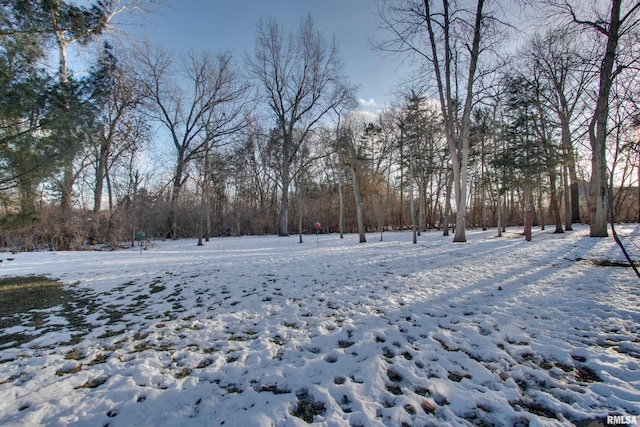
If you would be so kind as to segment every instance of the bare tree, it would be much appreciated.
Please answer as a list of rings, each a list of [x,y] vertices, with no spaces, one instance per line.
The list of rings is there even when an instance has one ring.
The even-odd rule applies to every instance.
[[[100,78],[104,81],[99,93],[101,109],[96,118],[96,132],[89,140],[86,156],[88,163],[93,166],[93,219],[89,236],[90,241],[96,242],[101,240],[101,234],[110,236],[113,215],[117,200],[114,187],[129,176],[130,161],[136,157],[136,153],[151,139],[150,128],[146,118],[142,113],[141,95],[137,88],[133,73],[127,65],[117,61],[107,50],[105,62],[109,63]],[[106,192],[108,202],[107,229],[103,229],[102,222],[103,200]],[[130,191],[124,191],[125,196],[130,197]],[[128,182],[123,185],[128,188],[132,184]]]
[[[629,61],[637,61],[637,57],[627,56],[634,43],[626,43],[627,39],[637,31],[640,24],[640,1],[632,1],[612,0],[608,2],[587,2],[564,0],[546,0],[545,4],[550,6],[562,16],[569,18],[572,24],[592,32],[601,44],[600,58],[597,63],[598,86],[594,109],[588,127],[588,134],[592,152],[590,198],[590,237],[607,237],[607,206],[608,202],[607,147],[609,112],[609,101],[613,82],[629,65]]]
[[[381,111],[376,122],[378,137],[381,147],[378,165],[380,165],[379,177],[385,181],[383,192],[379,192],[377,196],[377,202],[374,209],[378,218],[378,224],[381,234],[380,238],[382,242],[387,214],[390,207],[393,193],[392,186],[392,179],[399,174],[400,184],[400,200],[402,200],[403,188],[403,184],[402,180],[403,174],[403,136],[400,126],[404,124],[402,108],[391,107]],[[402,219],[402,203],[400,203],[399,215]],[[398,159],[396,159],[396,151],[398,155]]]
[[[280,173],[281,187],[281,202],[279,224],[279,233],[282,237],[288,235],[289,190],[292,174],[291,170],[296,154],[310,133],[329,112],[352,97],[342,72],[342,64],[336,40],[328,41],[316,29],[310,16],[301,21],[298,31],[287,35],[273,17],[260,22],[257,29],[255,50],[253,55],[247,59],[248,69],[256,80],[274,118],[278,132],[281,155]]]
[[[590,52],[580,52],[576,39],[559,28],[555,28],[533,38],[523,54],[530,58],[531,66],[538,70],[548,89],[545,93],[546,102],[555,114],[560,128],[561,142],[563,149],[564,166],[570,185],[566,192],[568,202],[565,207],[565,229],[572,230],[571,223],[580,222],[578,183],[578,179],[573,138],[573,128],[577,126],[574,122],[581,112],[585,101],[585,93],[588,86],[593,81],[593,72],[586,66]]]
[[[337,149],[337,158],[336,173],[338,189],[339,213],[339,234],[341,239],[344,238],[344,200],[343,189],[344,185],[343,183],[344,179],[343,168],[343,150]],[[335,132],[335,139],[334,144],[338,144],[340,139],[341,112],[334,108],[337,118]]]
[[[175,149],[176,161],[172,179],[172,192],[168,223],[171,237],[178,238],[178,225],[175,213],[181,190],[188,177],[188,168],[191,162],[209,150],[216,144],[221,145],[228,136],[240,130],[245,124],[247,87],[233,68],[230,53],[196,55],[191,53],[186,60],[181,79],[177,79],[172,58],[167,52],[147,45],[137,54],[140,63],[139,82],[143,89],[150,114],[167,131]],[[181,81],[191,87],[180,87]]]
[[[113,211],[114,203],[111,182],[110,170],[116,165],[120,158],[129,158],[127,154],[135,150],[145,141],[149,140],[148,126],[139,110],[141,103],[141,95],[137,90],[135,80],[131,69],[124,64],[118,64],[111,72],[111,82],[106,89],[106,95],[102,111],[98,119],[101,131],[97,137],[97,143],[92,147],[93,151],[95,174],[95,187],[94,192],[93,215],[98,214],[102,208],[105,180],[107,185],[109,211]]]
[[[338,149],[344,151],[343,161],[348,165],[351,172],[355,203],[356,205],[356,217],[360,243],[365,243],[366,239],[362,199],[360,184],[361,174],[361,160],[363,148],[362,144],[364,140],[366,124],[362,117],[355,112],[351,112],[345,119],[341,129]]]
[[[413,54],[428,64],[432,72],[431,77],[435,80],[445,132],[453,167],[453,178],[456,206],[456,230],[453,242],[466,242],[465,230],[467,202],[471,114],[475,92],[475,84],[480,56],[487,48],[485,37],[494,21],[490,12],[486,6],[490,0],[479,0],[475,2],[459,2],[447,0],[405,0],[397,2],[380,0],[378,10],[382,23],[382,28],[392,35],[387,41],[377,44],[381,49]],[[460,87],[463,93],[458,93]]]

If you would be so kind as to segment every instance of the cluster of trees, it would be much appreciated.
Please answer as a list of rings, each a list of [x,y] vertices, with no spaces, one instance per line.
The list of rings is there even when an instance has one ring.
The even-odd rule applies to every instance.
[[[487,0],[467,2],[449,0],[433,1],[379,1],[379,15],[392,36],[380,43],[381,48],[399,52],[408,52],[417,58],[429,82],[434,80],[453,166],[457,216],[455,241],[464,241],[464,234],[472,143],[472,116],[480,104],[492,109],[494,125],[498,110],[511,135],[508,145],[502,152],[502,168],[497,168],[504,176],[505,168],[519,168],[523,173],[523,202],[528,209],[534,209],[534,179],[541,169],[546,176],[551,209],[557,232],[562,232],[558,178],[564,175],[567,217],[578,219],[576,145],[584,138],[576,137],[583,130],[589,142],[588,153],[591,157],[588,205],[592,237],[607,237],[607,213],[615,176],[613,172],[624,151],[630,164],[637,165],[637,137],[631,120],[638,115],[637,103],[638,18],[640,14],[640,2],[624,0],[576,2],[565,0],[543,0],[533,4],[544,7],[545,15],[552,17],[542,29],[528,37],[517,55],[504,58],[498,47],[506,43],[509,32],[504,19],[505,11],[500,3]],[[607,161],[607,149],[613,150],[612,162]],[[538,193],[539,215],[542,210],[542,197]],[[520,159],[510,158],[507,154],[520,154]],[[612,99],[620,100],[611,106]]]
[[[135,92],[130,81],[127,89],[119,79],[117,61],[108,43],[104,42],[102,51],[88,72],[76,76],[69,68],[69,52],[99,42],[112,19],[122,8],[118,2],[100,1],[88,7],[69,2],[49,0],[40,2],[30,1],[5,1],[0,4],[0,160],[0,198],[3,207],[2,232],[21,234],[26,241],[43,242],[64,248],[70,247],[72,241],[78,240],[77,194],[80,177],[92,164],[95,174],[96,213],[101,209],[104,182],[109,187],[109,202],[112,207],[115,203],[116,168],[133,152],[134,139],[147,132],[147,124],[130,116],[127,112],[135,108]],[[126,89],[134,98],[124,101]]]
[[[51,0],[36,2],[12,0],[0,4],[0,230],[4,245],[30,250],[45,247],[68,249],[98,243],[113,246],[134,241],[141,230],[157,238],[199,237],[199,242],[219,234],[305,234],[320,222],[325,231],[358,232],[361,243],[368,231],[413,229],[414,236],[427,229],[455,230],[454,241],[465,241],[466,227],[499,227],[521,224],[525,210],[533,211],[538,225],[553,224],[559,234],[578,222],[590,222],[592,236],[607,236],[607,216],[612,208],[620,221],[638,219],[639,138],[638,77],[640,2],[623,0],[580,2],[540,0],[554,15],[555,24],[526,36],[516,53],[501,48],[514,31],[498,1],[378,0],[378,17],[382,28],[376,47],[412,58],[416,77],[399,88],[395,103],[373,118],[357,110],[356,89],[345,75],[337,44],[320,33],[309,16],[294,30],[285,29],[272,17],[258,23],[254,52],[241,62],[228,52],[175,55],[149,43],[133,46],[106,42],[116,16],[126,10],[141,10],[115,0],[100,0],[83,7],[71,1]],[[72,72],[67,61],[69,51],[81,46],[101,46],[85,72]],[[154,136],[170,146],[162,156],[152,149]]]

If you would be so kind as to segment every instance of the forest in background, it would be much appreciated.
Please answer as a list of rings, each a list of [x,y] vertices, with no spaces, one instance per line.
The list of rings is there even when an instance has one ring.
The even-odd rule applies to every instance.
[[[276,19],[265,17],[256,27],[255,50],[243,59],[228,51],[205,53],[174,53],[148,43],[135,43],[117,33],[118,20],[131,11],[141,14],[153,3],[137,0],[101,0],[92,2],[7,0],[0,4],[0,246],[16,250],[79,249],[100,245],[115,248],[142,238],[198,237],[199,243],[219,235],[282,234],[321,232],[358,232],[363,243],[365,232],[413,229],[415,235],[427,230],[455,231],[454,241],[465,241],[464,229],[522,225],[527,211],[533,212],[535,224],[562,233],[576,223],[590,223],[592,237],[605,237],[611,211],[617,221],[638,221],[640,213],[639,185],[640,1],[540,1],[523,3],[523,9],[543,8],[550,19],[535,32],[522,34],[494,0],[456,1],[378,0],[376,10],[381,29],[372,43],[382,52],[393,52],[415,65],[414,79],[399,83],[393,106],[381,111],[375,119],[357,110],[356,89],[343,71],[343,60],[335,40],[317,30],[312,17],[304,18],[297,28],[284,28]],[[68,58],[70,52],[86,52],[87,71],[71,70]],[[168,156],[157,153],[157,138],[168,143]],[[512,38],[522,39],[516,52],[507,50]]]

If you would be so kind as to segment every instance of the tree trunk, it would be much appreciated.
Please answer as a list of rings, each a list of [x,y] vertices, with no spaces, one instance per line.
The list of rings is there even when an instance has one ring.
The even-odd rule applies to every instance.
[[[70,227],[70,223],[72,212],[72,204],[74,177],[73,168],[74,155],[71,148],[71,141],[62,141],[62,145],[66,147],[65,153],[63,157],[63,177],[60,189],[61,193],[60,204],[61,211],[62,233],[59,249],[66,250],[70,248],[71,232]],[[67,95],[68,84],[67,49],[68,45],[61,30],[56,30],[55,34],[58,46],[59,60],[59,82],[63,90],[64,102],[64,108],[67,113],[69,112],[69,107]],[[67,123],[63,137],[70,140],[71,136],[71,130]],[[57,20],[55,24],[57,27]]]
[[[462,142],[460,164],[459,184],[456,182],[456,199],[456,232],[454,238],[454,242],[466,242],[466,236],[465,232],[466,222],[467,195],[468,179],[468,169],[470,149],[470,129],[473,95],[473,88],[476,70],[480,52],[480,46],[481,30],[483,22],[483,12],[484,0],[478,0],[476,9],[473,42],[470,54],[469,73],[467,80],[466,92],[466,96],[462,119],[461,140]],[[454,172],[457,168],[457,162],[454,166]]]
[[[63,170],[63,179],[61,189],[61,209],[64,222],[70,219],[71,212],[72,194],[74,180],[73,177],[73,156],[65,152]],[[55,31],[58,46],[59,62],[59,82],[62,87],[62,91],[66,91],[69,84],[67,62],[67,51],[68,45],[65,39],[62,31]],[[64,95],[65,96],[64,107],[67,112],[69,111],[68,99],[65,92]],[[65,137],[70,138],[71,129],[65,129]],[[69,150],[70,141],[64,141],[62,144],[67,146],[67,150]]]
[[[175,175],[173,181],[173,185],[168,218],[167,223],[169,230],[167,237],[173,239],[178,239],[178,221],[176,213],[181,190],[185,164],[183,158],[178,159]]]
[[[359,243],[365,243],[366,241],[362,208],[361,196],[359,184],[357,165],[357,159],[355,151],[352,156],[351,166],[354,194],[356,206],[357,224],[359,236]]]
[[[436,38],[432,23],[432,15],[430,9],[429,0],[424,0],[425,12],[434,69],[442,114],[444,118],[444,124],[447,142],[451,156],[453,172],[454,190],[456,205],[456,229],[453,242],[466,242],[465,230],[466,224],[467,195],[471,113],[472,112],[473,90],[477,65],[480,53],[480,46],[481,30],[483,22],[483,12],[484,0],[477,1],[473,31],[473,39],[470,48],[469,68],[466,82],[464,104],[459,135],[456,131],[456,118],[458,106],[454,103],[451,79],[454,77],[452,67],[454,60],[452,53],[450,28],[449,1],[443,0],[443,36],[445,56],[444,67],[444,79],[441,72],[436,43]]]
[[[303,200],[302,196],[299,196],[299,204],[298,221],[299,239],[299,243],[303,244],[303,211],[302,213],[303,207]]]
[[[106,139],[102,139],[100,146],[100,151],[96,167],[95,182],[94,199],[93,214],[96,215],[100,212],[102,201],[102,197],[105,175],[106,166],[107,158],[107,143]]]
[[[205,201],[205,242],[209,242],[210,241],[211,231],[211,205],[210,200],[208,197]]]
[[[574,150],[571,136],[569,135],[568,144],[566,148],[567,152],[568,174],[570,185],[569,191],[570,205],[569,207],[571,216],[570,221],[567,225],[569,230],[572,230],[571,224],[576,223],[581,223],[580,202],[578,185],[578,177]]]
[[[486,199],[486,182],[485,173],[486,175],[485,142],[483,137],[481,143],[481,167],[480,190],[481,191],[480,198],[480,224],[483,231],[487,230],[486,215],[485,209]]]
[[[401,126],[400,133],[400,160],[399,164],[400,168],[400,199],[398,227],[399,232],[404,230],[403,205],[404,207],[404,169],[403,165],[404,153],[403,154],[404,149],[403,130]]]
[[[503,223],[502,216],[501,194],[501,190],[502,189],[498,188],[497,197],[497,202],[496,206],[497,212],[497,237],[502,237],[502,221]]]
[[[415,244],[417,243],[417,232],[416,215],[414,203],[414,167],[413,163],[414,163],[413,149],[410,148],[409,175],[410,174],[409,192],[410,204],[410,210],[412,226],[412,243]]]
[[[548,170],[550,183],[550,206],[551,214],[554,220],[555,225],[555,229],[554,233],[563,233],[562,222],[560,211],[559,200],[557,192],[557,175],[555,167],[551,166]]]
[[[281,206],[279,218],[279,228],[278,232],[279,236],[285,237],[289,235],[288,230],[289,193],[289,189],[291,180],[291,169],[294,153],[293,129],[282,126],[282,136],[283,140],[282,151],[282,162],[281,169],[282,189]]]
[[[590,237],[608,237],[607,222],[607,214],[608,186],[606,156],[607,125],[609,109],[609,101],[612,83],[615,76],[613,71],[618,43],[621,23],[620,18],[622,0],[612,0],[610,18],[608,25],[606,51],[600,67],[599,86],[595,112],[589,126],[589,138],[592,150],[590,194],[591,198],[590,215]]]
[[[133,182],[131,208],[131,248],[135,247],[135,238],[137,233],[138,225],[137,205],[138,201],[139,174],[137,170],[133,175]]]
[[[446,182],[445,201],[445,209],[443,221],[444,223],[443,236],[449,236],[449,229],[451,210],[451,201],[452,185],[453,181],[451,177],[452,173],[450,170],[447,174]]]
[[[205,212],[205,192],[203,187],[201,197],[200,213],[200,217],[198,223],[198,231],[197,229],[198,237],[197,246],[203,246],[204,223],[205,219],[204,220]],[[203,182],[203,186],[204,188],[204,184]]]
[[[566,114],[560,114],[561,137],[561,141],[564,152],[564,157],[566,168],[569,174],[570,184],[570,188],[567,188],[569,203],[566,208],[570,214],[570,219],[566,223],[565,230],[572,230],[571,223],[580,223],[580,214],[579,201],[578,182],[575,158],[570,127],[569,119]]]
[[[456,227],[453,242],[466,242],[466,223],[467,191],[467,182],[468,182],[466,166],[467,162],[463,162],[463,167],[459,173],[456,173],[456,167],[454,167],[454,184],[456,203]]]
[[[285,165],[283,165],[282,190],[281,206],[279,218],[279,236],[283,237],[288,236],[288,221],[289,199],[289,190],[290,180],[289,171],[290,165],[285,160]]]
[[[568,176],[569,175],[568,168],[565,164],[564,166],[562,175],[564,192],[565,216],[565,231],[573,231],[572,224],[573,219],[572,216],[572,197],[571,192],[572,188],[569,183]]]
[[[28,174],[24,174],[18,181],[18,188],[20,192],[20,212],[22,216],[29,219],[29,221],[36,218],[36,206],[34,190],[35,186],[33,182],[32,177]]]
[[[344,236],[344,206],[343,183],[343,171],[342,166],[343,160],[343,156],[340,152],[339,157],[339,163],[337,171],[338,175],[338,186],[339,208],[339,232],[341,240]]]
[[[418,235],[421,235],[422,232],[426,230],[426,180],[424,166],[420,166],[420,175],[418,183],[419,199],[419,203],[418,228]]]
[[[209,171],[210,167],[209,162],[209,144],[207,140],[205,144],[204,153],[204,161],[202,183],[201,206],[200,205],[201,213],[198,228],[198,246],[203,246],[203,236],[205,233],[205,218],[208,217],[208,201],[210,197],[209,184]],[[208,242],[208,235],[207,240]]]

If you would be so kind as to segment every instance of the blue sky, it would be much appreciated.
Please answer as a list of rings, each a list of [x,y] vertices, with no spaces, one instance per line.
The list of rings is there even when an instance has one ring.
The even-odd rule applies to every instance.
[[[338,41],[346,72],[352,83],[360,87],[357,97],[366,102],[362,102],[363,109],[373,112],[389,103],[393,89],[400,82],[402,74],[401,59],[373,49],[370,42],[376,31],[375,0],[190,0],[168,1],[166,6],[147,17],[147,24],[141,29],[151,41],[175,52],[192,50],[196,52],[206,50],[215,52],[228,49],[232,52],[238,65],[244,65],[245,55],[253,53],[256,25],[261,17],[274,16],[286,30],[295,30],[304,16],[311,15],[317,28],[329,39],[334,35]]]

